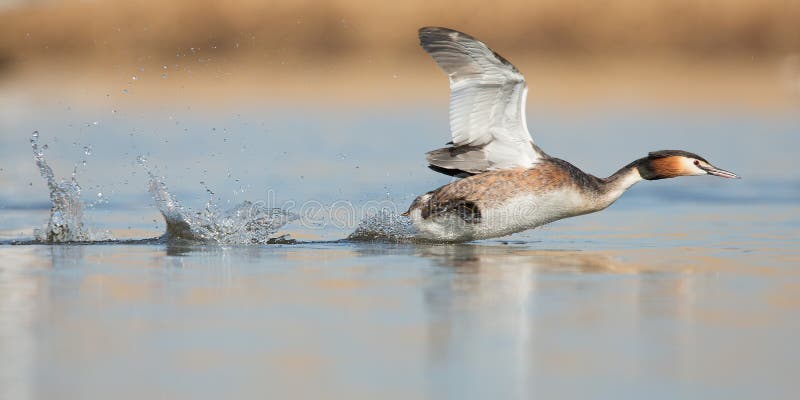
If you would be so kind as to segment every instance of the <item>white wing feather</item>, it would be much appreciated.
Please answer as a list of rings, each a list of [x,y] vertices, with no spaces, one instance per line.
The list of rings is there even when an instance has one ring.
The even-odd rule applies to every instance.
[[[540,158],[546,156],[533,143],[527,128],[525,109],[527,86],[523,75],[512,65],[481,42],[466,34],[449,29],[427,27],[419,30],[420,44],[449,76],[451,93],[450,102],[450,123],[453,147],[432,151],[428,157],[432,165],[444,168],[457,169],[471,173],[518,167],[530,167]],[[469,152],[459,151],[463,148],[470,148]],[[453,154],[461,155],[458,159]]]

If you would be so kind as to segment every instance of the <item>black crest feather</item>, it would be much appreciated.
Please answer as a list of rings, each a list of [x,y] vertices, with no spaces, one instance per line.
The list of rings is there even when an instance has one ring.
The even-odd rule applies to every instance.
[[[675,156],[680,156],[684,157],[697,159],[702,161],[707,162],[704,158],[696,154],[689,152],[681,150],[659,150],[661,151],[656,151],[648,153],[648,158],[652,159],[656,159]]]

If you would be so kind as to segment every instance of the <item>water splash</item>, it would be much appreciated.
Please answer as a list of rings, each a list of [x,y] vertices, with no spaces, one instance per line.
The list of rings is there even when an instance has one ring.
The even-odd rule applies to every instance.
[[[196,211],[181,205],[169,191],[165,183],[148,168],[146,157],[138,156],[136,162],[146,170],[149,177],[148,188],[166,224],[166,231],[161,240],[182,240],[236,245],[257,244],[295,243],[288,235],[274,236],[278,230],[290,222],[299,219],[299,215],[279,208],[268,207],[264,204],[245,201],[228,210],[222,210],[214,200],[214,193],[202,183],[210,198],[202,210]],[[50,243],[100,241],[113,240],[108,232],[94,232],[85,227],[83,221],[84,204],[81,200],[81,188],[77,180],[77,165],[73,170],[70,180],[57,180],[44,155],[47,145],[39,146],[39,132],[35,131],[30,140],[36,164],[50,191],[51,207],[50,217],[45,227],[34,230],[36,241]],[[364,218],[356,229],[347,239],[353,241],[375,241],[408,242],[417,241],[415,229],[409,219],[386,210],[382,210],[376,214]],[[97,192],[98,204],[105,201],[102,192]],[[83,153],[90,154],[92,148],[86,147]]]
[[[39,241],[48,243],[92,240],[90,233],[85,228],[83,222],[83,210],[80,197],[81,189],[77,181],[77,173],[74,168],[69,182],[65,180],[57,181],[52,169],[48,164],[44,155],[45,146],[39,147],[39,131],[34,131],[30,139],[35,161],[41,175],[46,181],[50,194],[51,207],[49,220],[44,228],[34,230],[34,236]]]
[[[154,199],[156,206],[164,218],[167,226],[164,240],[183,240],[209,242],[224,244],[259,244],[294,243],[287,235],[275,237],[271,236],[288,223],[299,218],[296,214],[277,208],[272,208],[262,204],[245,201],[228,210],[221,210],[215,202],[209,201],[201,211],[195,211],[180,204],[168,190],[164,182],[147,168],[146,160],[141,156],[136,159],[145,169],[149,176],[149,190]]]
[[[413,226],[411,220],[406,217],[384,209],[377,213],[366,217],[361,221],[355,231],[348,236],[346,240],[355,241],[377,241],[400,242],[410,242],[418,240],[416,236],[417,232]]]

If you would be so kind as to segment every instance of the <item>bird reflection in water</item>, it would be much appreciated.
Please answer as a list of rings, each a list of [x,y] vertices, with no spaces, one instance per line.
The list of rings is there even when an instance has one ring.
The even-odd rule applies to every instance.
[[[475,383],[487,378],[502,382],[509,392],[503,395],[518,397],[530,397],[534,388],[548,377],[564,378],[596,367],[588,364],[591,360],[616,358],[613,343],[626,336],[631,342],[663,348],[658,338],[667,337],[679,349],[660,361],[660,367],[677,374],[693,365],[694,332],[680,323],[659,332],[647,332],[655,326],[646,322],[665,315],[678,320],[692,319],[695,314],[695,290],[698,278],[691,266],[678,267],[651,262],[624,261],[614,252],[543,250],[503,245],[455,245],[418,247],[415,254],[430,260],[434,268],[423,289],[424,303],[428,314],[427,335],[427,352],[432,376],[473,377]],[[609,370],[623,367],[625,363],[639,364],[649,362],[652,355],[644,351],[630,360],[610,365]],[[580,349],[581,343],[590,343],[589,336],[610,344],[607,348]],[[483,365],[507,365],[505,372],[484,370]],[[658,259],[651,254],[648,258],[652,262]]]

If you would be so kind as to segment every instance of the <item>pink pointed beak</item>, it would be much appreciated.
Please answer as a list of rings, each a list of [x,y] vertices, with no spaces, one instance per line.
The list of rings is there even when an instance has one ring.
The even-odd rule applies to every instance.
[[[713,166],[707,167],[700,167],[710,175],[726,178],[735,179],[741,179],[741,177],[733,173]]]

